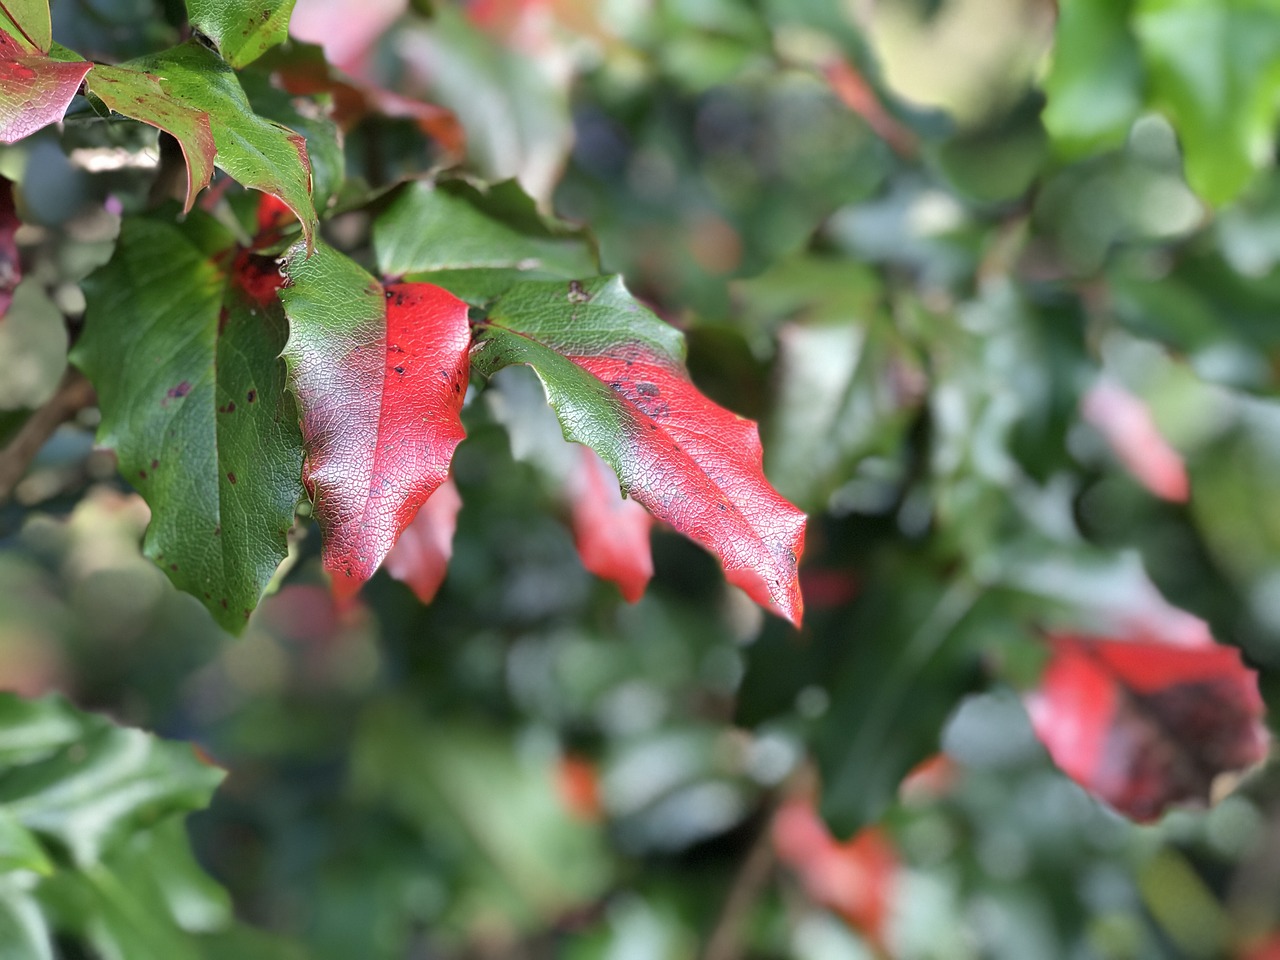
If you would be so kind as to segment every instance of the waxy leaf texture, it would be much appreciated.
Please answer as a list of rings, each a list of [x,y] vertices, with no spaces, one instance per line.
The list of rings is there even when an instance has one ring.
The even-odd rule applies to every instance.
[[[88,62],[59,62],[7,32],[0,30],[0,142],[13,143],[52,123],[60,121],[91,67]]]
[[[1137,821],[1155,819],[1171,804],[1189,801],[1204,803],[1211,799],[1214,780],[1221,774],[1239,773],[1266,757],[1268,738],[1261,721],[1264,710],[1255,672],[1244,667],[1238,650],[1209,642],[1177,645],[1151,638],[1122,639],[1059,635],[1050,638],[1053,655],[1040,684],[1028,703],[1035,730],[1060,768],[1084,787]]]
[[[242,67],[258,58],[269,49],[285,40],[295,0],[186,0],[191,25],[215,42],[224,59],[234,67]]]
[[[799,625],[804,610],[796,570],[803,547],[805,515],[770,487],[761,468],[761,448],[756,424],[714,404],[693,386],[685,370],[683,336],[634,300],[617,277],[578,282],[527,282],[516,285],[497,302],[478,334],[472,356],[477,368],[487,374],[514,363],[527,363],[538,374],[567,439],[590,446],[615,471],[624,490],[658,518],[711,550],[720,559],[729,581],[743,588],[751,598]]]
[[[239,633],[287,551],[286,536],[301,496],[302,451],[295,407],[285,391],[285,370],[278,357],[286,336],[284,316],[273,293],[281,279],[273,262],[237,252],[227,229],[197,211],[181,226],[166,218],[125,218],[112,260],[86,280],[86,328],[71,358],[95,384],[102,414],[97,443],[117,450],[120,472],[149,503],[152,513],[143,548],[178,587],[200,599],[224,628]]]
[[[162,92],[171,102],[207,115],[216,149],[215,164],[244,186],[275,196],[291,209],[302,225],[303,235],[311,244],[317,220],[311,197],[311,169],[304,136],[256,114],[232,69],[217,55],[193,40],[181,45],[124,64],[120,69],[154,76]]]
[[[287,252],[285,270],[290,282],[280,293],[291,324],[285,353],[291,386],[300,403],[306,458],[304,477],[324,539],[323,559],[339,594],[351,594],[373,574],[420,508],[446,479],[453,451],[465,434],[459,416],[469,376],[467,351],[470,335],[466,304],[438,286],[420,283],[380,284],[353,261],[321,243],[309,258],[302,243]]]
[[[208,114],[169,95],[156,75],[120,67],[95,65],[86,79],[86,89],[114,111],[160,129],[173,136],[183,151],[188,173],[188,187],[185,200],[185,211],[191,210],[200,191],[208,185],[213,175],[217,150]]]

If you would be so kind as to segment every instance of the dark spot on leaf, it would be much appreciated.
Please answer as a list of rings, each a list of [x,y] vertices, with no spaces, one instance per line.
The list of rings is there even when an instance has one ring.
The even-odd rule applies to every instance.
[[[179,568],[178,564],[174,563],[170,563],[170,568],[171,570],[176,572]]]
[[[226,412],[231,413],[235,411],[236,407],[234,401],[227,403]]]
[[[228,599],[224,597],[220,599],[220,603],[223,608],[226,609],[228,608]]]
[[[145,470],[138,470],[138,476],[142,479],[146,479],[148,475]]]
[[[721,502],[717,502],[716,506],[719,510],[723,512],[727,511],[727,507],[725,503]]]
[[[394,371],[398,374],[404,375],[405,369],[403,366],[395,366]]]
[[[191,385],[188,381],[184,380],[168,390],[166,396],[171,399],[183,398],[190,393]]]
[[[592,295],[585,290],[580,282],[576,280],[569,281],[568,301],[575,304],[582,303],[589,303],[592,299]]]
[[[656,384],[648,382],[641,382],[636,384],[636,390],[639,395],[647,397],[656,397],[660,395],[660,389]]]
[[[247,402],[252,403],[256,401],[256,397],[257,395],[256,390],[252,389],[247,392]]]
[[[150,467],[154,470],[158,468],[160,464],[159,463],[158,459],[152,459],[150,463]]]
[[[206,600],[211,599],[211,594],[208,592],[204,592],[203,595]]]
[[[227,472],[227,478],[231,484],[235,485],[238,481],[234,472]]]

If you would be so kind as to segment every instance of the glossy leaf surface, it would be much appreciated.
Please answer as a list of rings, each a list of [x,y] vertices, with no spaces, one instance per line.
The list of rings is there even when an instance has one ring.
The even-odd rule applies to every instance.
[[[1036,731],[1057,764],[1073,779],[1122,812],[1138,820],[1152,820],[1175,802],[1209,802],[1218,775],[1240,772],[1266,757],[1268,737],[1260,721],[1264,710],[1255,673],[1243,666],[1237,649],[1210,644],[1174,645],[1156,638],[1118,639],[1062,635],[1051,637],[1053,657],[1028,705]]]
[[[285,40],[295,0],[187,0],[187,7],[191,24],[216,43],[224,59],[234,67],[242,67],[255,60],[267,50]]]
[[[208,114],[168,94],[157,75],[118,67],[95,65],[86,79],[86,88],[113,111],[156,127],[173,136],[181,147],[187,165],[188,183],[185,206],[188,211],[193,207],[197,194],[208,185],[214,172],[216,147]]]
[[[306,458],[304,476],[324,538],[324,562],[339,592],[352,592],[374,572],[420,508],[446,478],[453,451],[464,435],[459,415],[468,380],[467,350],[469,335],[466,304],[437,286],[411,283],[382,286],[348,258],[321,244],[309,259],[300,243],[289,250],[285,268],[290,283],[280,293],[292,327],[285,351],[291,387],[300,402]]]
[[[48,53],[52,43],[52,33],[49,0],[3,0],[0,4],[0,28],[20,39],[31,51]]]
[[[52,123],[59,122],[92,65],[86,62],[59,62],[25,46],[8,33],[0,29],[0,143],[13,143]]]
[[[311,198],[311,170],[304,136],[256,115],[233,70],[211,51],[191,40],[179,46],[126,63],[124,68],[158,77],[159,86],[168,97],[187,107],[207,114],[216,149],[216,164],[243,185],[273,195],[285,203],[298,218],[309,243],[317,222]]]
[[[0,750],[0,811],[36,836],[60,844],[80,866],[96,863],[137,829],[165,815],[192,810],[204,805],[224,774],[199,760],[189,745],[162,741],[139,730],[116,727],[103,718],[76,712],[58,697],[26,702],[11,694],[0,693],[0,728],[5,746],[24,744],[27,748]]]
[[[239,632],[286,552],[286,535],[301,495],[301,443],[292,402],[284,393],[284,368],[277,356],[286,339],[284,317],[273,295],[280,278],[272,261],[237,255],[228,232],[205,215],[194,213],[182,227],[161,219],[126,219],[113,260],[89,279],[86,329],[73,358],[97,388],[103,416],[97,442],[117,450],[121,472],[153,509],[143,549],[178,587],[201,599],[223,627]]]
[[[624,490],[657,517],[711,550],[720,559],[729,581],[743,588],[758,603],[799,624],[803,608],[796,571],[803,544],[805,515],[777,494],[763,476],[757,425],[711,402],[692,385],[683,366],[683,337],[635,301],[616,277],[582,282],[528,282],[517,285],[495,305],[487,324],[478,334],[473,359],[486,374],[513,363],[528,363],[538,374],[567,439],[590,446],[616,472]]]

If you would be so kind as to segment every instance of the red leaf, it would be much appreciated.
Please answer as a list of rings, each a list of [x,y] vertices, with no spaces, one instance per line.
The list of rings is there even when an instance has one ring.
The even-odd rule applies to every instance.
[[[636,437],[635,451],[644,481],[632,486],[632,495],[661,520],[712,550],[722,560],[727,580],[743,589],[753,600],[780,613],[797,626],[803,617],[803,601],[795,569],[803,549],[805,515],[770,487],[762,472],[762,451],[756,424],[712,402],[695,388],[682,371],[643,358],[599,355],[570,358],[632,404],[650,428]]]
[[[16,231],[21,224],[17,216],[13,193],[13,183],[0,176],[0,320],[6,315],[12,300],[13,293],[22,277],[20,257],[16,242]]]
[[[1146,405],[1138,398],[1114,383],[1100,381],[1084,396],[1081,407],[1084,418],[1101,432],[1117,457],[1134,478],[1156,496],[1175,502],[1185,502],[1189,495],[1189,480],[1183,460],[1160,433]]]
[[[1083,786],[1135,820],[1154,820],[1172,803],[1189,801],[1208,802],[1217,775],[1242,771],[1266,757],[1268,735],[1260,721],[1265,711],[1254,672],[1244,667],[1237,649],[1213,644],[1177,645],[1144,636],[1132,640],[1059,635],[1049,638],[1054,653],[1038,689],[1029,698],[1028,706],[1036,732],[1059,767]]]
[[[292,387],[299,400],[305,452],[304,478],[324,540],[323,561],[341,592],[352,593],[373,574],[420,508],[446,479],[453,450],[465,435],[459,415],[469,376],[467,353],[470,334],[466,304],[441,288],[427,283],[399,283],[384,288],[348,259],[322,244],[309,259],[300,243],[286,255],[286,273],[291,283],[280,291],[292,328],[285,352]]]
[[[653,574],[653,564],[649,538],[654,521],[648,511],[634,500],[622,497],[616,474],[589,447],[577,447],[578,467],[567,480],[567,492],[571,501],[571,522],[576,545],[584,567],[593,574],[616,583],[627,601],[633,603],[639,600]]]
[[[458,512],[463,504],[455,484],[447,479],[422,506],[413,521],[403,531],[384,562],[385,568],[392,577],[407,584],[422,603],[427,604],[432,601],[445,577],[451,556]]]
[[[796,798],[787,802],[777,811],[772,826],[773,842],[780,860],[794,870],[808,894],[814,901],[835,911],[883,950],[897,878],[898,864],[896,851],[884,832],[876,827],[865,828],[845,842],[836,841],[810,802]]]
[[[573,755],[567,755],[559,760],[556,773],[557,790],[564,806],[575,818],[589,822],[599,822],[603,817],[603,804],[601,798],[598,771],[592,761]]]
[[[13,143],[50,124],[60,121],[92,65],[86,61],[72,63],[55,61],[46,56],[26,50],[8,34],[0,30],[0,142]]]

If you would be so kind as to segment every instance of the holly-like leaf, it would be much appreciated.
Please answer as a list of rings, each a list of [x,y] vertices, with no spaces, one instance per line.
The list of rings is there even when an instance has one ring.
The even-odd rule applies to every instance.
[[[324,538],[324,564],[340,593],[351,593],[372,575],[419,509],[446,479],[453,451],[464,435],[460,412],[468,380],[467,354],[469,331],[466,304],[438,286],[419,283],[380,284],[350,259],[321,243],[309,258],[302,243],[288,250],[285,270],[290,284],[280,291],[291,326],[285,353],[291,387],[300,402],[306,458],[304,476]]]
[[[120,67],[96,65],[86,78],[86,89],[112,110],[160,129],[173,136],[183,151],[188,173],[188,186],[184,210],[190,211],[199,192],[208,185],[213,175],[217,150],[208,114],[169,95],[156,75]]]
[[[16,242],[16,232],[20,225],[15,206],[12,182],[0,176],[0,321],[6,315],[12,301],[14,292],[22,276],[20,258]]]
[[[52,43],[52,33],[49,0],[0,0],[0,28],[14,36],[28,49],[34,52],[48,53]]]
[[[286,39],[290,20],[296,0],[187,0],[187,8],[191,24],[216,43],[223,59],[234,67],[242,67],[254,61],[269,49]]]
[[[567,480],[574,540],[584,567],[596,576],[615,582],[628,602],[638,602],[653,574],[653,561],[649,538],[654,523],[652,515],[636,501],[622,497],[614,471],[588,447],[578,447],[578,464]]]
[[[416,182],[406,187],[377,219],[372,233],[379,266],[385,275],[398,275],[439,271],[476,270],[533,271],[538,274],[568,278],[594,273],[597,265],[580,239],[524,232],[479,210],[460,186],[455,192],[432,183]]]
[[[406,583],[424,605],[432,601],[444,580],[453,551],[453,541],[462,500],[455,484],[447,479],[421,507],[413,521],[403,531],[384,561],[389,576]]]
[[[91,67],[88,62],[58,62],[0,29],[0,142],[13,143],[52,123],[60,121]]]
[[[183,44],[124,64],[121,69],[156,77],[159,87],[169,99],[186,108],[207,114],[216,150],[215,164],[243,185],[277,197],[297,215],[307,242],[311,244],[317,220],[311,197],[311,170],[304,136],[256,115],[233,70],[217,55],[193,40]]]
[[[120,472],[145,498],[153,511],[143,548],[177,586],[202,600],[222,626],[239,632],[287,550],[285,537],[301,494],[302,451],[293,405],[284,392],[284,368],[277,357],[285,341],[285,322],[273,292],[281,280],[273,262],[236,253],[230,234],[208,216],[196,212],[181,226],[168,219],[125,219],[113,259],[86,281],[86,327],[72,359],[95,384],[103,416],[97,442],[117,450]]]
[[[189,745],[162,741],[141,731],[114,726],[104,718],[77,712],[56,696],[25,702],[13,694],[0,693],[0,739],[11,743],[45,736],[51,717],[59,723],[64,734],[39,753],[0,755],[0,811],[36,836],[55,840],[81,866],[97,863],[136,831],[165,815],[197,809],[205,804],[224,773],[200,761]]]
[[[1029,697],[1028,706],[1036,732],[1057,764],[1072,778],[1123,813],[1138,820],[1154,820],[1171,804],[1189,801],[1204,803],[1210,800],[1214,781],[1220,774],[1240,772],[1266,757],[1268,737],[1260,721],[1264,711],[1255,673],[1242,665],[1239,651],[1207,642],[1179,645],[1145,637],[1126,639],[1057,635],[1050,639],[1053,655],[1038,689]]]
[[[499,300],[477,337],[472,359],[486,375],[516,362],[530,365],[538,374],[567,439],[590,446],[615,471],[624,490],[657,517],[717,554],[730,582],[742,587],[753,599],[798,625],[803,613],[796,569],[803,546],[805,516],[769,486],[762,470],[757,425],[718,406],[696,390],[685,371],[683,337],[635,301],[616,276],[583,282],[523,282]]]

